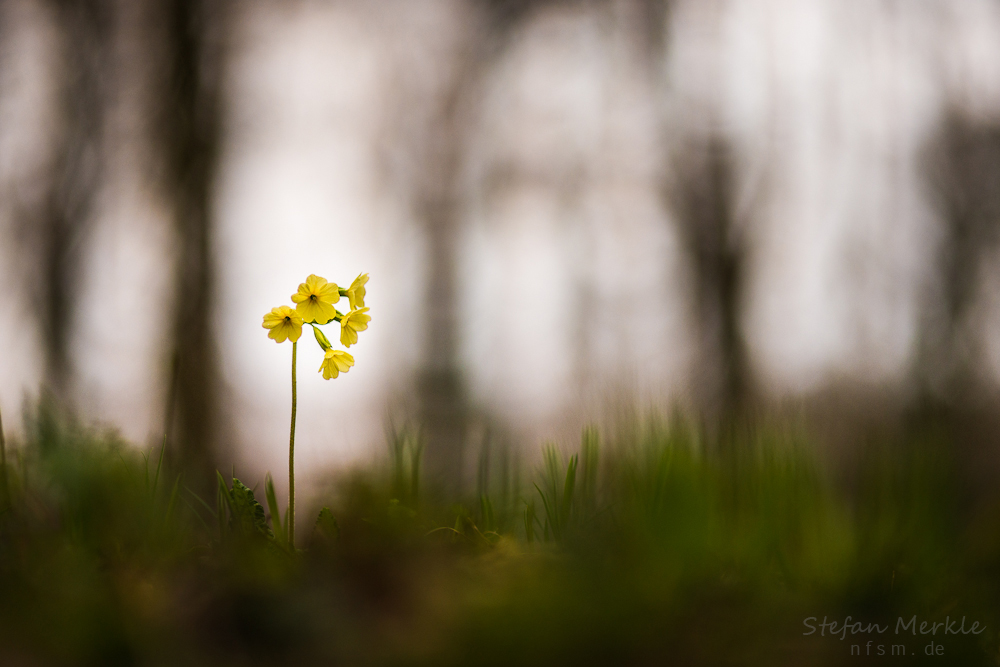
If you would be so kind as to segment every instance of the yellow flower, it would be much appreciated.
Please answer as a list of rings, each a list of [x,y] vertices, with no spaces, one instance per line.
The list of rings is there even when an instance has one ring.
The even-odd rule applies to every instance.
[[[324,359],[319,370],[323,373],[323,377],[327,380],[338,377],[340,372],[347,372],[350,367],[354,365],[354,359],[352,355],[346,352],[340,350],[328,349],[325,354]]]
[[[364,300],[366,293],[365,285],[369,279],[369,275],[366,273],[358,276],[346,291],[346,296],[349,298],[351,311],[365,306]]]
[[[312,273],[298,288],[298,292],[290,297],[296,305],[296,310],[305,322],[315,322],[319,324],[325,324],[335,317],[336,311],[333,305],[339,301],[340,295],[338,286]]]
[[[341,319],[341,334],[340,339],[342,344],[347,347],[357,342],[358,338],[357,331],[366,330],[371,319],[367,312],[369,308],[365,307],[360,309],[351,311]]]
[[[297,312],[287,305],[283,305],[272,309],[270,313],[264,315],[262,327],[270,330],[268,337],[273,339],[279,344],[287,339],[296,342],[302,333],[303,319]]]

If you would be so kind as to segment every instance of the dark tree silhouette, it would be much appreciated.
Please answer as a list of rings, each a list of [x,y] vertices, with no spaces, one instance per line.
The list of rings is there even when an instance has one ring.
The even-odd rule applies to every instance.
[[[428,289],[425,295],[426,342],[417,383],[428,473],[437,484],[454,489],[462,485],[464,444],[468,410],[457,354],[456,274],[458,233],[461,213],[461,169],[472,117],[472,100],[480,90],[483,75],[502,50],[507,36],[534,3],[523,0],[470,0],[467,7],[474,33],[465,40],[459,63],[433,113],[427,162],[415,194],[415,207],[423,228],[428,250]]]
[[[968,493],[992,493],[1000,461],[995,454],[1000,422],[996,409],[997,392],[995,382],[982,373],[985,349],[976,310],[982,287],[983,260],[997,249],[1000,238],[1000,126],[994,121],[976,121],[960,108],[948,111],[936,135],[930,140],[923,164],[929,190],[937,209],[939,225],[934,256],[925,272],[925,289],[921,295],[916,348],[910,375],[912,392],[901,417],[904,430],[921,435],[932,433],[943,435]]]
[[[38,222],[41,255],[39,288],[42,292],[41,328],[44,333],[45,383],[56,399],[62,402],[68,400],[73,368],[69,354],[70,334],[75,312],[85,236],[103,169],[102,127],[107,107],[110,41],[113,7],[110,2],[99,0],[53,0],[51,3],[61,36],[62,47],[57,117],[61,125],[54,130],[57,146],[47,191]]]
[[[692,268],[694,312],[699,343],[696,395],[703,415],[721,417],[725,422],[740,415],[747,405],[750,386],[746,351],[742,330],[742,299],[745,259],[745,241],[735,218],[735,189],[733,156],[728,142],[718,134],[711,134],[705,139],[690,139],[675,161],[676,177],[668,191],[680,221],[680,230]]]
[[[162,160],[163,185],[176,226],[179,249],[173,319],[172,360],[165,421],[169,441],[175,456],[195,478],[191,483],[198,486],[208,483],[219,455],[221,390],[216,347],[211,328],[215,278],[212,249],[212,197],[218,159],[220,130],[220,93],[229,6],[225,0],[159,0],[158,10],[159,42],[162,66],[160,80],[155,82],[160,111],[154,143]]]
[[[973,122],[958,110],[948,114],[927,161],[931,191],[935,194],[942,226],[936,260],[931,269],[932,279],[925,293],[916,368],[922,401],[962,402],[975,382],[975,370],[981,354],[970,319],[979,287],[980,270],[985,254],[996,248],[1000,235],[1000,125]]]
[[[466,41],[467,47],[444,94],[440,98],[429,135],[434,146],[416,192],[416,207],[427,242],[429,266],[429,286],[425,296],[426,340],[421,370],[417,382],[429,474],[438,482],[454,488],[463,485],[463,451],[469,412],[457,357],[456,284],[456,243],[461,213],[461,169],[474,116],[473,101],[482,91],[483,78],[497,60],[502,57],[517,32],[535,11],[555,6],[606,5],[608,0],[470,0],[467,4],[474,32]],[[664,0],[638,0],[649,27],[646,44],[652,57],[659,57],[662,48],[663,27],[669,3]]]

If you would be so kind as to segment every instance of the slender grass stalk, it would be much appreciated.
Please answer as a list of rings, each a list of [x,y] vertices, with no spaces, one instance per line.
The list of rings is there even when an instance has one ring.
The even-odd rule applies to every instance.
[[[294,450],[294,444],[297,402],[297,381],[296,376],[297,342],[293,342],[292,347],[292,399],[289,453],[289,499],[286,526],[289,549],[294,550],[295,504]]]
[[[8,477],[6,455],[6,446],[2,420],[2,415],[0,415],[0,472],[2,472],[2,477],[0,477],[0,483],[2,487],[3,498],[5,502],[5,507],[10,507],[10,494],[8,484]]]
[[[271,516],[273,531],[279,543],[283,547],[287,547],[287,541],[279,511],[272,478],[269,472],[265,477],[265,497]]]

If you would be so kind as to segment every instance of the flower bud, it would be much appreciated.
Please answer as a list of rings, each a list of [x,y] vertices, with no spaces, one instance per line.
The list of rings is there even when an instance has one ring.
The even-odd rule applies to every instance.
[[[315,338],[317,342],[321,347],[324,351],[329,350],[332,346],[328,340],[323,332],[317,327],[313,326],[312,328],[314,333]]]

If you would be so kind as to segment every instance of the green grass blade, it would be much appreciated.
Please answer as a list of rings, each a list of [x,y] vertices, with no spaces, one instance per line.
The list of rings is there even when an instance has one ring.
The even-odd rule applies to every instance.
[[[491,502],[489,498],[485,493],[480,497],[481,523],[484,530],[489,531],[495,530],[496,525],[495,518],[495,513]]]
[[[546,528],[545,535],[547,540],[548,534],[548,527],[554,518],[553,509],[550,505],[549,501],[544,493],[537,483],[533,484],[541,497],[546,516],[545,524]]]
[[[163,463],[166,443],[166,433],[164,437],[159,458],[154,477],[152,489],[152,494],[155,499],[156,492],[159,478]]]
[[[216,510],[213,510],[211,506],[203,499],[197,494],[189,488],[185,486],[182,487],[186,490],[208,511],[209,515],[215,517],[216,515]]]
[[[119,451],[118,457],[127,472],[131,483],[136,485],[136,482],[131,468]],[[23,460],[21,465],[23,466]],[[22,474],[23,472],[23,467],[22,468]]]
[[[524,512],[524,519],[526,540],[529,544],[534,542],[535,536],[534,530],[535,516],[535,505],[533,500],[527,503]]]
[[[192,512],[205,529],[207,531],[211,530],[208,524],[202,516],[198,510],[198,508],[193,505],[185,498],[182,495],[181,498],[184,502],[191,510]],[[198,500],[204,504],[204,501],[199,498],[195,495]],[[207,507],[207,503],[205,506]],[[211,512],[210,507],[209,510]]]
[[[574,454],[570,459],[568,465],[563,490],[563,495],[560,510],[560,519],[561,527],[565,528],[568,524],[571,512],[574,495],[576,478],[576,474],[578,463],[578,455]]]
[[[281,519],[271,474],[267,473],[265,477],[265,494],[266,500],[271,517],[274,535],[280,545],[285,546],[287,542],[286,534]]]
[[[586,514],[591,514],[596,511],[597,499],[597,477],[599,462],[599,433],[596,427],[590,425],[584,429],[581,446],[580,463],[582,469],[581,474],[581,486],[579,493],[582,506]]]
[[[411,504],[415,506],[419,503],[420,483],[420,476],[423,447],[423,443],[421,442],[416,445],[411,447],[411,453],[410,470],[411,478],[410,482],[411,488]]]
[[[220,472],[217,470],[217,511],[216,516],[218,523],[221,538],[226,534],[226,508],[229,508],[230,513],[235,512],[232,503],[232,499],[228,488]]]
[[[175,479],[168,501],[166,510],[164,516],[164,524],[168,523],[172,515],[178,496],[178,492],[180,487],[181,475],[178,475]],[[155,490],[155,483],[154,488]]]

